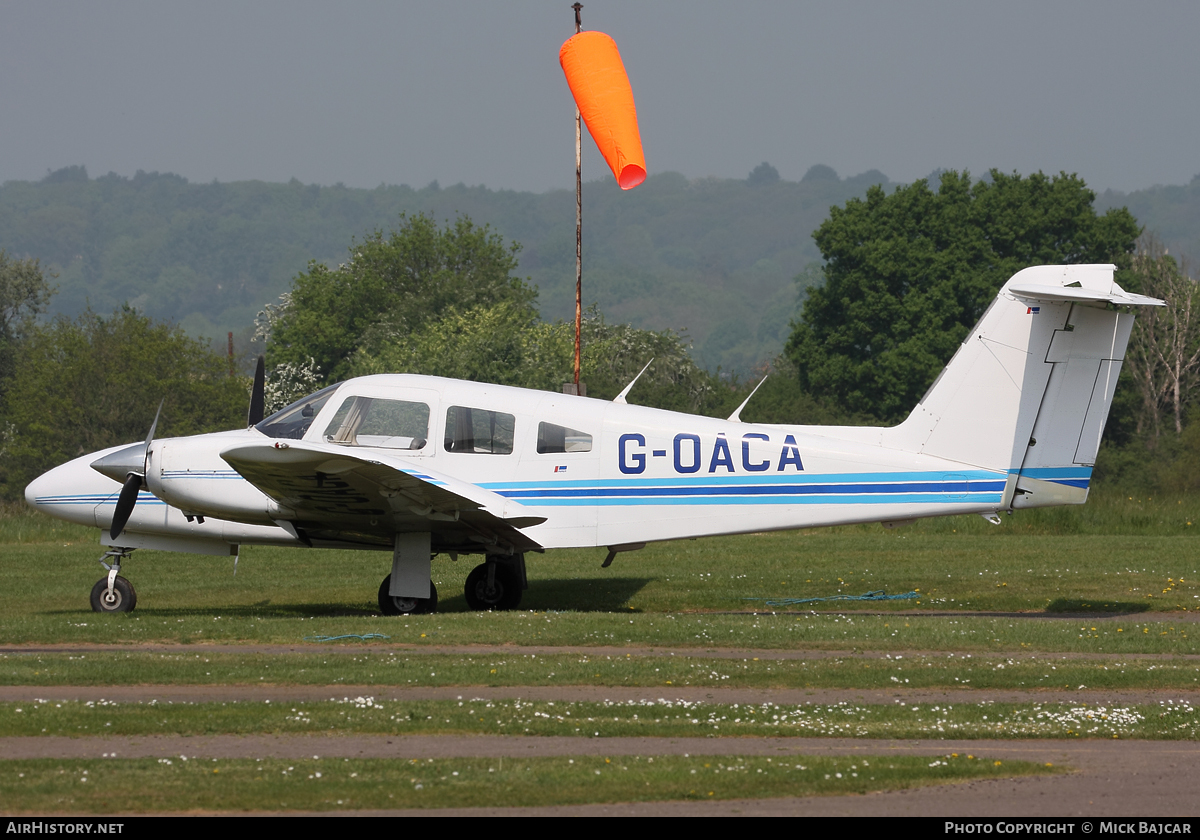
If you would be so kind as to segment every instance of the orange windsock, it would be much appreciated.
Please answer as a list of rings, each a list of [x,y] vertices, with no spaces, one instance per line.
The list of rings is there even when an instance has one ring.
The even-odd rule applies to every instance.
[[[641,142],[632,90],[615,42],[606,34],[596,31],[585,31],[577,34],[565,42],[560,50],[560,62],[583,120],[622,189],[630,190],[646,179],[645,160]]]

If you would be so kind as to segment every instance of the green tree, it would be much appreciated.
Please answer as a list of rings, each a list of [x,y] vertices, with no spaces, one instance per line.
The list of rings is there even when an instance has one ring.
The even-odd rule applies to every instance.
[[[414,331],[375,332],[370,344],[362,348],[348,368],[351,375],[378,373],[415,373],[530,388],[558,389],[553,367],[540,365],[538,317],[532,308],[510,301],[503,301],[491,306],[478,306],[462,310],[452,310],[442,318],[427,322]]]
[[[165,400],[157,434],[165,436],[188,435],[237,427],[245,422],[249,391],[246,380],[229,376],[227,359],[211,350],[206,343],[189,338],[177,327],[154,321],[127,307],[106,318],[87,312],[75,319],[59,318],[42,327],[34,328],[20,345],[1,420],[7,435],[0,456],[0,474],[7,497],[19,496],[27,482],[49,468],[83,454],[111,446],[144,440],[160,400]]]
[[[419,214],[401,217],[401,226],[387,235],[378,230],[364,240],[351,244],[349,261],[333,269],[315,261],[295,279],[285,306],[274,315],[267,354],[270,365],[315,363],[327,383],[347,377],[351,358],[360,347],[380,343],[379,335],[405,334],[420,330],[451,313],[506,302],[533,315],[536,291],[512,274],[517,268],[518,244],[507,245],[486,226],[477,227],[465,215],[440,230],[432,218]]]
[[[43,312],[53,292],[46,280],[38,261],[33,259],[15,260],[10,258],[4,250],[0,250],[0,396],[4,393],[5,386],[12,373],[18,348],[34,325],[36,317]]]
[[[573,378],[574,324],[541,322],[531,308],[509,300],[498,304],[455,311],[412,332],[377,333],[372,343],[358,352],[348,370],[352,376],[379,373],[416,373],[554,391]],[[650,360],[655,360],[628,396],[629,402],[661,408],[702,413],[718,413],[730,401],[732,392],[692,360],[685,338],[670,330],[658,332],[607,323],[594,306],[587,311],[582,325],[581,376],[591,397],[613,399]]]
[[[873,186],[864,199],[853,199],[835,208],[813,236],[826,261],[824,285],[811,290],[785,350],[797,369],[802,387],[812,394],[830,398],[843,409],[893,422],[905,416],[947,362],[1003,283],[1020,269],[1037,264],[1112,262],[1127,270],[1140,227],[1124,207],[1098,216],[1093,209],[1094,194],[1076,175],[1006,175],[992,169],[990,178],[972,183],[969,173],[945,172],[935,193],[923,179],[889,194]]]
[[[584,321],[581,339],[581,378],[586,382],[589,396],[610,399],[620,393],[648,362],[653,361],[628,395],[628,402],[669,410],[708,415],[726,415],[733,409],[728,406],[734,394],[717,376],[699,367],[693,359],[686,335],[670,330],[657,331],[640,329],[627,324],[609,324],[594,307]],[[566,356],[559,355],[569,366],[573,358],[574,324],[559,323],[548,326],[568,348]],[[571,367],[563,367],[563,381],[569,381],[567,374]]]

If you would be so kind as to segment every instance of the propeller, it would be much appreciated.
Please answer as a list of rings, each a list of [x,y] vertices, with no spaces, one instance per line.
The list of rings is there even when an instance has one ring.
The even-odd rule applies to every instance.
[[[255,372],[247,421],[247,427],[255,426],[264,419],[265,407],[265,360],[261,354],[258,358]]]
[[[109,477],[122,482],[122,489],[118,497],[110,529],[111,538],[116,539],[123,530],[131,515],[140,491],[145,484],[149,449],[161,414],[164,399],[160,403],[145,442],[131,446],[113,453],[92,463],[92,468]]]

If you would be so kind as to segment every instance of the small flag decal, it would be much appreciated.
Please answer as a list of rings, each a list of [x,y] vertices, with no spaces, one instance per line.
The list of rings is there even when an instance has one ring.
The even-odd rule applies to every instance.
[[[1040,311],[1040,307],[1029,307],[1027,310],[1027,314],[1037,315]]]
[[[567,472],[567,466],[554,466],[554,472],[556,473]]]

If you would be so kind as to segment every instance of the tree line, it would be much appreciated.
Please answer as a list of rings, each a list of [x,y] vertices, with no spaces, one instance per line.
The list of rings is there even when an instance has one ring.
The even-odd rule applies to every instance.
[[[177,326],[154,320],[126,305],[105,316],[89,310],[73,318],[62,315],[39,322],[54,292],[53,275],[48,277],[36,260],[13,259],[0,249],[0,419],[0,491],[6,499],[20,498],[28,482],[52,466],[103,448],[144,439],[161,400],[164,406],[160,434],[185,435],[233,427],[247,415],[247,392],[244,377],[232,375],[228,361],[212,350],[208,342],[189,337]]]
[[[521,242],[519,274],[539,289],[538,310],[548,320],[574,316],[574,195],[566,189],[539,194],[456,185],[382,185],[374,189],[254,181],[194,183],[171,173],[90,176],[82,165],[51,172],[41,181],[0,184],[0,243],[11,255],[35,259],[58,276],[59,295],[51,302],[50,312],[75,316],[88,306],[106,313],[126,302],[156,319],[176,321],[194,336],[247,338],[257,311],[289,289],[291,281],[313,259],[336,268],[353,236],[392,226],[401,214],[424,214],[442,222],[464,215],[507,239]],[[845,178],[820,165],[799,181],[785,181],[768,165],[752,178],[688,179],[677,173],[657,173],[631,194],[606,181],[584,183],[586,299],[615,321],[653,330],[688,326],[696,358],[705,368],[746,371],[777,353],[785,339],[799,292],[792,278],[820,256],[809,235],[831,206],[863,193],[871,183],[891,184],[879,171]]]

